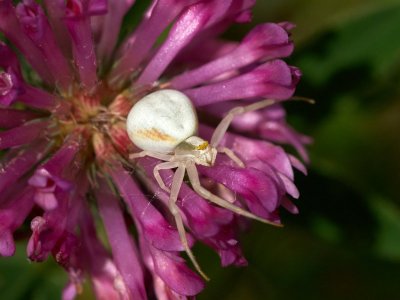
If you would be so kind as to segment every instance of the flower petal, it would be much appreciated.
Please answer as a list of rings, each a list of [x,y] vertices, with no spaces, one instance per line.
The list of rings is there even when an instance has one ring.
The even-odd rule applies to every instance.
[[[284,57],[290,55],[293,49],[293,45],[289,38],[288,34],[282,27],[277,24],[271,23],[256,26],[244,39],[240,45],[227,54],[207,63],[198,68],[174,77],[171,81],[171,87],[179,89],[186,89],[208,81],[224,73],[238,70],[259,60],[263,60]]]
[[[283,60],[272,60],[248,72],[231,79],[197,88],[184,90],[184,93],[190,97],[196,106],[202,106],[213,103],[229,100],[263,98],[268,98],[280,100],[288,99],[293,95],[295,88],[300,76],[298,70],[288,66]]]
[[[107,182],[99,179],[99,185],[100,187],[96,194],[98,199],[99,209],[101,215],[104,223],[108,239],[110,243],[115,263],[131,293],[131,296],[135,299],[146,299],[141,265],[138,256],[138,251],[131,237],[130,237],[125,224],[122,213],[118,204],[118,199],[107,187]]]
[[[138,221],[143,228],[144,235],[150,242],[156,248],[168,251],[182,251],[183,249],[178,233],[165,219],[160,213],[143,194],[131,177],[126,171],[116,165],[109,171],[114,181],[129,209],[132,216],[135,221]]]

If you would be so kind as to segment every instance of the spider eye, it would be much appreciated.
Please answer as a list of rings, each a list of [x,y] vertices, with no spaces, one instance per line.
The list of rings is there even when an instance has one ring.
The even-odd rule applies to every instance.
[[[186,140],[187,138],[196,134],[198,125],[197,116],[191,101],[185,94],[175,90],[159,90],[148,95],[137,102],[132,108],[127,117],[127,131],[130,139],[136,146],[144,150],[165,153],[170,153],[182,142]]]

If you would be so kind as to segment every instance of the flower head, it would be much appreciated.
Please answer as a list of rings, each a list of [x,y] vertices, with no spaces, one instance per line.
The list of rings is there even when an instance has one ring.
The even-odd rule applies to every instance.
[[[208,140],[212,134],[213,119],[222,117],[233,107],[269,98],[281,101],[291,98],[300,77],[299,70],[286,64],[282,59],[290,55],[294,48],[289,32],[293,25],[288,23],[258,25],[240,42],[226,42],[218,36],[233,23],[249,21],[254,0],[154,0],[143,16],[141,22],[124,41],[118,43],[118,33],[124,17],[136,1],[76,0],[43,0],[40,4],[32,0],[22,0],[14,7],[12,0],[0,0],[0,30],[5,38],[0,44],[0,140],[0,149],[5,151],[1,159],[0,182],[0,256],[12,256],[15,250],[13,234],[24,222],[30,222],[31,234],[27,247],[27,255],[31,261],[43,261],[51,255],[69,273],[69,281],[63,293],[63,299],[73,299],[82,289],[82,283],[87,273],[98,299],[145,299],[154,294],[160,299],[183,299],[197,294],[205,287],[202,278],[188,266],[180,255],[184,247],[167,207],[168,195],[157,183],[153,175],[153,167],[160,161],[147,157],[131,162],[128,154],[139,151],[126,133],[126,118],[131,107],[147,94],[165,88],[178,90],[188,96],[200,114],[199,136]],[[309,140],[286,125],[284,108],[278,104],[239,116],[233,122],[234,131],[224,135],[221,144],[237,154],[244,163],[245,168],[240,168],[220,154],[213,167],[198,166],[202,185],[225,200],[272,222],[280,223],[279,210],[281,206],[296,214],[298,210],[288,197],[298,198],[299,193],[294,184],[293,167],[305,172],[304,165],[273,142],[292,144],[306,160],[304,146]],[[177,203],[186,230],[189,247],[200,241],[214,249],[220,256],[222,265],[246,265],[237,237],[244,218],[210,203],[193,190],[190,185],[182,183]],[[95,222],[102,219],[108,239],[109,249],[97,238]],[[172,180],[172,170],[161,171],[162,180],[169,186]],[[23,65],[22,59],[29,64],[29,73]],[[133,225],[137,237],[129,232]],[[167,37],[157,43],[163,32]],[[21,61],[13,49],[22,54]]]

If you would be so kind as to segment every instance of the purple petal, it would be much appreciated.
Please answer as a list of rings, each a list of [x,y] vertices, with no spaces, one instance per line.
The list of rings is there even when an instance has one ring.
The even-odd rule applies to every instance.
[[[138,221],[143,228],[144,234],[145,236],[150,242],[156,248],[168,251],[182,251],[183,249],[178,233],[165,219],[160,213],[151,203],[148,198],[144,196],[142,192],[138,187],[131,176],[127,172],[117,165],[115,165],[113,169],[109,171],[114,181],[126,203],[134,220]]]
[[[0,149],[5,149],[19,146],[30,143],[39,138],[44,136],[46,132],[46,128],[48,127],[49,123],[48,121],[36,121],[38,122],[33,121],[24,125],[7,130],[0,133]]]
[[[112,5],[112,3],[107,3],[111,1],[103,0],[89,0],[88,7],[89,14],[92,16],[95,15],[100,15],[108,13],[108,9],[107,7],[108,5]]]
[[[158,283],[158,290],[160,290],[160,285],[164,285],[178,294],[184,296],[193,296],[199,293],[204,287],[204,283],[200,277],[187,267],[182,258],[181,258],[174,253],[160,250],[154,247],[141,236],[140,240],[140,244],[142,255],[146,264],[153,276],[156,285]]]
[[[157,299],[164,300],[188,300],[193,299],[193,297],[189,297],[183,296],[170,289],[161,278],[156,275],[153,275],[153,284],[155,292]]]
[[[240,154],[243,159],[248,162],[255,161],[261,161],[266,163],[271,166],[277,171],[283,174],[292,180],[293,178],[293,172],[291,164],[288,156],[282,148],[274,145],[270,143],[263,141],[258,141],[245,138],[236,135],[230,134],[226,135],[227,141],[226,145],[230,145],[235,152]]]
[[[69,191],[72,187],[72,183],[76,175],[80,170],[81,168],[79,159],[75,159],[81,148],[85,145],[82,139],[78,136],[71,135],[62,146],[48,161],[38,168],[36,170],[34,174],[29,180],[29,184],[36,188],[35,201],[45,210],[50,210],[57,207],[57,198],[54,196],[58,188],[64,191]]]
[[[272,141],[291,144],[297,151],[304,161],[308,162],[309,160],[308,154],[304,144],[310,144],[311,140],[310,138],[298,133],[292,128],[288,125],[282,122],[268,121],[270,122],[266,122],[259,127],[261,127],[259,131],[261,136]]]
[[[20,227],[33,207],[33,190],[30,188],[26,188],[20,192],[9,200],[8,203],[2,205],[0,209],[0,255],[5,256],[12,256],[15,251],[15,246],[12,234],[16,229]]]
[[[46,143],[40,140],[40,142],[30,147],[22,153],[18,153],[15,157],[7,161],[7,163],[3,168],[0,173],[0,192],[4,192],[8,188],[9,188],[20,178],[34,166],[37,162],[41,160],[47,152]]]
[[[287,32],[279,25],[271,23],[267,23],[256,27],[247,35],[239,46],[228,54],[210,62],[198,68],[177,76],[171,80],[171,87],[178,89],[186,89],[207,81],[215,77],[224,73],[234,71],[251,64],[263,58],[263,60],[289,56],[293,49],[293,45],[290,41]]]
[[[273,213],[280,204],[282,200],[282,193],[287,193],[294,198],[299,198],[299,192],[293,182],[294,174],[293,176],[292,161],[290,156],[286,154],[282,148],[266,142],[254,140],[242,137],[238,135],[230,133],[226,133],[224,138],[221,144],[231,149],[236,153],[240,154],[240,158],[244,161],[247,168],[254,168],[263,172],[267,179],[275,188],[278,194],[276,194],[276,203],[274,207],[266,207],[268,211],[263,213]],[[253,212],[257,211],[262,212],[264,208],[258,207],[260,203],[251,194],[244,196],[250,208]],[[211,129],[205,126],[201,126],[200,131],[207,139],[213,134]],[[228,161],[225,157],[218,156],[219,161]],[[202,168],[205,170],[208,168]]]
[[[17,16],[24,32],[40,49],[47,60],[47,66],[54,77],[56,82],[66,90],[72,82],[73,78],[73,74],[68,62],[58,47],[54,36],[44,12],[40,6],[32,0],[24,0],[23,2],[18,4],[16,10]]]
[[[123,18],[126,13],[134,3],[134,0],[128,0],[130,1],[123,0],[125,1],[108,1],[108,13],[106,14],[102,23],[102,30],[98,45],[97,46],[97,55],[99,61],[104,61],[108,62],[114,50],[118,37],[120,31]]]
[[[189,296],[193,296],[199,293],[204,287],[204,283],[199,276],[187,267],[184,263],[182,259],[175,254],[159,250],[151,246],[150,250],[153,259],[155,272],[160,276],[170,288],[176,292],[181,295]]]
[[[261,141],[248,138],[235,134],[227,132],[220,144],[229,148],[240,155],[240,158],[244,160],[247,163],[265,164],[292,180],[294,175],[291,162],[287,153],[280,147],[265,141]],[[199,127],[201,135],[207,139],[210,139],[213,131],[210,127],[202,125]],[[259,168],[263,171],[263,166]]]
[[[202,238],[212,236],[218,232],[221,224],[227,224],[232,221],[233,215],[231,212],[221,208],[213,206],[208,203],[185,184],[183,184],[180,191],[179,196],[178,206],[187,220],[186,224],[198,238]],[[149,177],[153,177],[153,168],[159,161],[151,158],[144,158],[140,160],[140,164],[144,169]],[[165,205],[168,205],[169,196],[163,197],[164,191],[159,188],[157,183],[153,179],[154,185],[154,193],[158,195]],[[173,172],[168,170],[163,170],[161,173],[163,180],[168,187],[172,182]]]
[[[184,215],[184,220],[187,219],[186,224],[195,235],[199,239],[213,248],[219,253],[224,266],[232,264],[241,266],[247,263],[242,255],[238,243],[231,243],[234,239],[232,230],[228,232],[228,228],[232,229],[233,213],[227,210],[209,204],[185,184],[183,184],[180,191],[178,205]],[[149,177],[153,176],[152,170],[158,161],[151,158],[142,158],[139,163],[145,170]],[[160,174],[168,187],[172,183],[173,171],[165,170]],[[154,192],[166,205],[168,202],[168,196],[164,198],[160,196],[164,192],[154,183]]]
[[[58,202],[54,194],[54,189],[50,190],[52,191],[45,191],[47,192],[41,191],[36,191],[34,198],[36,203],[37,204],[42,208],[45,210],[52,210],[56,208],[58,204]]]
[[[67,221],[68,203],[69,201],[68,194],[64,193],[59,193],[55,196],[59,199],[59,204],[56,209],[45,212],[42,217],[39,216],[34,218],[31,223],[31,228],[33,232],[31,237],[29,240],[27,248],[27,254],[30,260],[35,261],[42,261],[46,259],[57,243],[62,236],[66,227]]]
[[[305,166],[295,157],[291,155],[289,155],[290,163],[291,161],[292,166],[305,175],[307,175],[307,170]]]
[[[214,249],[219,254],[221,261],[221,265],[224,267],[231,265],[240,266],[247,266],[247,261],[243,255],[238,241],[237,240],[236,233],[233,224],[231,224],[221,227],[219,233],[212,237],[205,239],[204,242]]]
[[[75,284],[70,282],[69,282],[65,288],[63,289],[62,294],[62,300],[74,300],[78,294],[78,292]]]
[[[0,105],[4,106],[8,106],[15,102],[22,91],[21,87],[21,83],[17,76],[11,68],[10,69],[9,67],[8,72],[0,71]]]
[[[138,258],[138,251],[134,243],[127,230],[121,210],[118,204],[118,198],[107,187],[107,182],[99,179],[99,184],[100,188],[96,194],[98,199],[99,209],[101,215],[104,223],[108,239],[110,243],[115,263],[121,274],[126,284],[130,288],[131,296],[135,299],[145,299],[146,297],[143,280],[142,268]]]
[[[27,59],[32,66],[45,81],[49,83],[54,83],[53,76],[52,78],[51,73],[47,68],[47,59],[30,39],[23,31],[19,22],[16,16],[14,7],[12,5],[12,1],[8,0],[4,0],[0,2],[0,29],[9,40],[13,42],[21,51]]]
[[[294,214],[298,214],[299,212],[298,208],[287,198],[285,196],[282,200],[281,205],[287,210],[291,213]]]
[[[262,65],[249,72],[231,79],[197,88],[185,90],[184,93],[191,98],[196,106],[203,106],[209,104],[228,100],[260,98],[268,98],[281,100],[290,98],[294,92],[297,83],[299,79],[297,71],[290,67],[283,60],[273,60]]]
[[[202,28],[205,24],[210,16],[210,10],[204,3],[199,3],[189,7],[176,22],[169,32],[169,34],[166,40],[155,55],[151,60],[142,73],[136,83],[139,86],[149,84],[157,80],[164,71],[182,48],[187,45]]]
[[[126,286],[114,263],[110,258],[106,250],[97,237],[96,228],[91,215],[87,207],[84,207],[83,215],[81,221],[82,244],[84,255],[83,254],[84,261],[82,262],[90,276],[95,294],[97,299],[131,299]]]
[[[52,111],[58,108],[61,104],[60,99],[53,95],[47,92],[42,89],[33,87],[26,84],[24,86],[24,93],[18,96],[18,100],[29,106],[36,108],[48,110]]]
[[[44,170],[56,181],[62,178],[65,173],[66,169],[72,166],[74,170],[81,168],[77,166],[79,161],[76,157],[81,149],[86,145],[84,141],[80,136],[76,135],[70,135],[61,147],[46,163],[41,166],[38,170]],[[62,184],[63,189],[68,188],[68,186]],[[71,163],[74,161],[74,164]]]
[[[194,1],[154,0],[148,12],[148,16],[145,18],[134,32],[125,42],[119,54],[120,58],[114,70],[112,70],[110,77],[111,81],[115,80],[115,78],[125,78],[131,74],[134,73],[139,64],[145,59],[157,39],[167,27],[180,12],[185,4],[189,5]]]
[[[262,171],[251,168],[241,169],[243,168],[235,168],[223,165],[217,165],[211,168],[209,167],[197,167],[201,174],[213,179],[216,181],[221,183],[244,198],[251,211],[257,215],[266,218],[270,218],[270,213],[275,211],[279,205],[279,195],[276,182],[269,177]]]
[[[50,24],[53,32],[54,32],[55,38],[59,47],[66,57],[71,57],[72,55],[71,40],[67,29],[64,22],[65,14],[65,0],[43,0]]]
[[[284,186],[285,191],[292,197],[296,199],[299,198],[300,194],[299,191],[292,181],[294,179],[291,179],[280,173],[276,174],[278,175],[282,182]]]
[[[240,16],[249,15],[249,9],[255,4],[255,0],[227,0],[225,1],[216,0],[212,1],[204,1],[209,4],[210,9],[213,13],[212,16],[206,25],[193,42],[193,46],[197,43],[197,47],[201,47],[204,42],[221,34],[227,30],[236,20],[242,18]]]
[[[81,251],[80,242],[77,236],[67,231],[64,231],[58,242],[52,250],[52,253],[57,263],[62,266],[67,270],[74,267],[74,263],[73,260],[77,258],[73,257],[80,251]]]
[[[14,255],[16,249],[12,233],[10,230],[6,229],[2,229],[0,232],[0,255],[2,256],[9,257]]]
[[[66,5],[66,12],[67,18],[65,19],[65,23],[70,35],[72,42],[72,47],[74,59],[76,65],[80,76],[81,81],[84,87],[91,92],[96,86],[98,80],[97,77],[97,69],[96,58],[92,35],[90,24],[90,19],[86,12],[84,4],[87,3],[80,0],[67,0]]]
[[[260,110],[248,112],[235,117],[232,123],[232,127],[241,132],[250,132],[266,139],[274,142],[291,144],[305,161],[308,161],[308,155],[304,145],[309,143],[312,141],[307,137],[298,133],[287,124],[285,119],[286,115],[284,108],[279,103]],[[220,103],[208,105],[207,110],[220,117],[221,117],[228,111],[234,107],[242,105],[246,105],[246,103],[235,101],[229,101]]]
[[[3,108],[4,109],[0,109],[0,127],[6,129],[7,129],[19,126],[38,117],[38,114],[35,113],[30,111],[13,109],[9,109]]]
[[[191,67],[197,67],[206,64],[210,61],[226,55],[238,47],[238,43],[230,41],[225,41],[217,39],[213,39],[209,38],[201,43],[202,47],[193,42],[186,47],[180,52],[175,60],[174,66],[175,64],[181,68],[181,64],[187,65]],[[197,39],[194,40],[197,41]]]
[[[233,218],[233,213],[220,207],[213,206],[207,202],[186,185],[183,185],[180,194],[180,200],[178,204],[180,208],[184,211],[188,221],[188,225],[193,233],[200,239],[213,235],[218,232],[221,225],[230,223]]]
[[[1,41],[0,42],[0,67],[4,69],[12,68],[11,69],[12,71],[16,73],[19,77],[21,77],[21,73],[20,66],[18,59],[14,52],[5,44]]]

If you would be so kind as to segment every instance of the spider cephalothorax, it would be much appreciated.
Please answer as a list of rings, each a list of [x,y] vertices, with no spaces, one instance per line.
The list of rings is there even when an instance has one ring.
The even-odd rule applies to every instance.
[[[197,164],[210,167],[214,165],[217,154],[217,149],[211,146],[208,142],[201,138],[197,136],[191,136],[177,146],[174,151],[174,155],[176,159],[172,160],[181,160],[186,158],[193,161]]]

